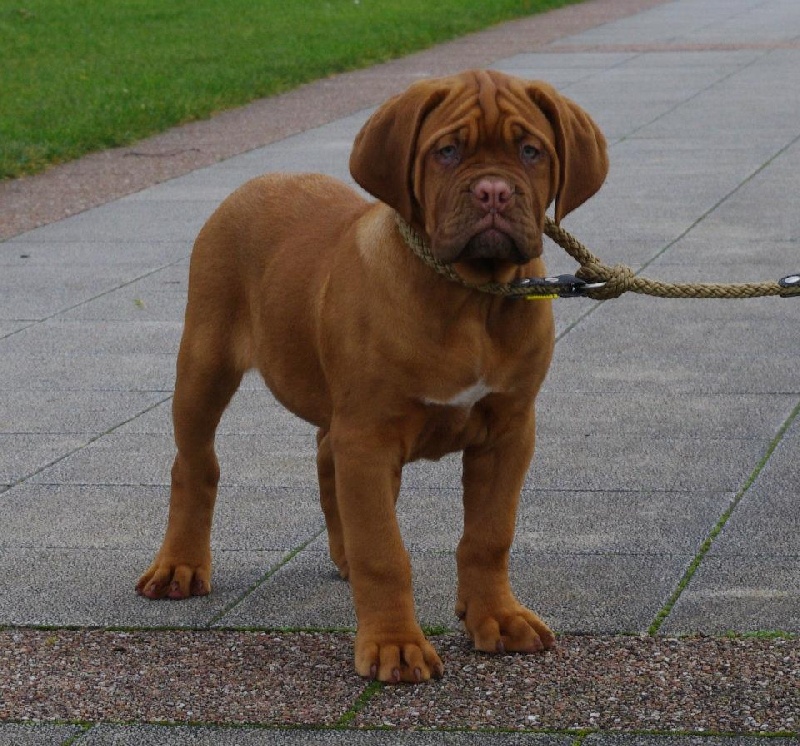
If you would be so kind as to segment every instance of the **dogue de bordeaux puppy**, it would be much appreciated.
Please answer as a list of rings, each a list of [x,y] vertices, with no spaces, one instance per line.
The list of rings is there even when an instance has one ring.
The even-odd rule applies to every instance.
[[[181,599],[211,592],[210,536],[219,470],[214,448],[215,428],[247,369],[257,368],[280,403],[317,427],[319,487],[333,562],[351,585],[358,625],[354,664],[358,674],[388,682],[418,682],[442,675],[442,662],[415,619],[410,562],[394,514],[403,465],[463,451],[464,532],[457,549],[458,581],[456,611],[478,650],[531,652],[553,647],[555,637],[542,620],[517,600],[509,585],[508,562],[519,495],[534,451],[534,401],[548,368],[555,338],[550,302],[517,300],[481,293],[440,276],[411,252],[398,231],[397,214],[429,244],[432,254],[472,283],[546,274],[541,257],[544,211],[554,200],[556,222],[599,190],[608,170],[605,138],[584,110],[545,83],[525,81],[499,72],[472,70],[454,76],[420,81],[378,108],[357,136],[349,163],[354,180],[380,201],[368,202],[348,186],[327,176],[271,174],[250,181],[225,200],[200,231],[191,257],[188,302],[178,360],[173,415],[177,454],[173,467],[169,518],[162,547],[136,587],[144,597]]]

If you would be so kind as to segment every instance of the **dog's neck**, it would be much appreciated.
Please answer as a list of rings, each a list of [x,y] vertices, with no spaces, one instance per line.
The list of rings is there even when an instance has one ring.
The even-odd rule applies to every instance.
[[[512,283],[492,280],[481,282],[472,282],[460,275],[451,264],[446,263],[436,258],[430,246],[420,234],[395,211],[394,216],[399,232],[403,239],[414,255],[440,275],[463,287],[496,296],[524,296],[526,293]]]
[[[395,211],[394,217],[400,233],[404,241],[414,254],[428,266],[441,275],[452,281],[467,287],[471,287],[450,265],[440,261],[434,255],[430,247],[420,234]]]

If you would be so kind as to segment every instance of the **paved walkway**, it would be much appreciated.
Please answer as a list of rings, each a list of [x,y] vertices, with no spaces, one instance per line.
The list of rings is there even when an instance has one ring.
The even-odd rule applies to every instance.
[[[473,654],[454,620],[454,549],[460,529],[458,460],[408,467],[399,506],[402,528],[412,555],[419,615],[446,663],[446,679],[423,686],[388,687],[362,682],[350,670],[353,619],[348,588],[333,573],[316,496],[313,431],[278,408],[255,378],[248,380],[222,422],[218,442],[223,471],[215,533],[215,591],[210,597],[182,603],[151,603],[133,594],[134,581],[161,541],[172,452],[169,410],[186,287],[187,255],[196,232],[221,199],[245,180],[268,170],[316,170],[344,178],[351,139],[380,96],[344,111],[336,101],[327,123],[13,237],[0,245],[0,707],[0,744],[427,744],[654,745],[760,743],[797,744],[800,736],[800,579],[798,304],[800,300],[668,301],[628,296],[611,302],[557,301],[559,343],[540,402],[538,452],[522,500],[512,568],[516,590],[562,635],[558,651],[543,656],[495,658]],[[800,6],[797,0],[679,0],[643,3],[597,0],[488,32],[439,50],[331,82],[346,87],[371,77],[387,87],[401,78],[448,71],[457,59],[548,80],[589,110],[609,137],[612,167],[606,187],[564,223],[608,263],[625,262],[663,280],[769,280],[800,270]],[[15,186],[30,196],[33,183],[70,185],[63,171]],[[571,30],[537,40],[534,29],[567,18]],[[553,272],[572,270],[571,262],[552,244],[546,252]],[[191,141],[201,126],[166,136]]]

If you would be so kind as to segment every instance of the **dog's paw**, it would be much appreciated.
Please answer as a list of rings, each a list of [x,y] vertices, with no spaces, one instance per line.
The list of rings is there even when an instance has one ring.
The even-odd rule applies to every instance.
[[[400,633],[371,634],[359,632],[356,637],[355,654],[355,663],[358,674],[366,678],[394,684],[403,683],[420,683],[433,678],[441,678],[443,674],[443,664],[435,650],[420,631],[410,631],[406,634]]]
[[[555,647],[555,636],[545,623],[534,613],[514,600],[508,600],[492,605],[487,604],[459,602],[455,613],[463,620],[466,631],[472,639],[477,650],[492,653],[503,653],[507,652],[530,653],[538,652]]]
[[[138,594],[150,599],[157,599],[168,598],[174,600],[180,600],[195,596],[202,596],[207,595],[211,592],[210,573],[210,565],[192,565],[166,562],[156,561],[139,579],[135,588]]]

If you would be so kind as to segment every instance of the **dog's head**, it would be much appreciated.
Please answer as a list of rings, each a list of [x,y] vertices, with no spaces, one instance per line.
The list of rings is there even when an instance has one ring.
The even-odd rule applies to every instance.
[[[585,111],[545,83],[527,81],[494,71],[468,71],[455,76],[421,81],[385,103],[371,116],[356,138],[350,161],[351,174],[364,189],[396,210],[405,221],[429,239],[433,253],[443,262],[522,264],[540,255],[545,209],[555,200],[555,218],[557,222],[599,190],[608,170],[605,138]]]

